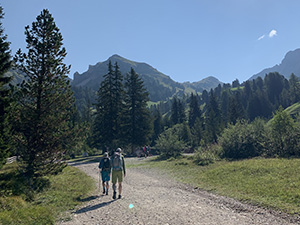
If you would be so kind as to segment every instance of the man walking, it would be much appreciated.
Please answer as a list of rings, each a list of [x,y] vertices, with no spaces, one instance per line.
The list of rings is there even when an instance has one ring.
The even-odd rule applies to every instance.
[[[107,151],[106,153],[105,151],[104,156],[101,160],[99,164],[99,169],[101,169],[101,174],[103,190],[103,194],[104,194],[108,195],[109,183],[110,179],[111,167],[111,161],[109,157]]]
[[[125,178],[126,174],[125,167],[125,163],[123,155],[121,153],[121,148],[118,148],[115,152],[113,157],[112,160],[112,175],[113,193],[113,199],[116,199],[116,185],[117,181],[119,185],[118,189],[119,193],[118,197],[120,200],[122,192],[122,191],[123,173]]]

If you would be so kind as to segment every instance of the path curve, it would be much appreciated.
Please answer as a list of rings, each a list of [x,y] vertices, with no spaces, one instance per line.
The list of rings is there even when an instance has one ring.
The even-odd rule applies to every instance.
[[[271,211],[241,203],[232,199],[212,194],[204,191],[198,190],[177,182],[162,172],[148,168],[138,167],[136,168],[127,168],[127,175],[124,181],[123,190],[123,197],[119,200],[112,200],[112,187],[108,196],[104,195],[98,193],[86,199],[86,203],[72,213],[72,221],[57,223],[63,225],[90,225],[105,224],[109,225],[144,224],[150,225],[165,224],[196,224],[215,225],[220,224],[224,225],[263,224],[270,224],[274,225],[281,224],[300,224],[296,220],[284,214],[271,212]],[[98,163],[83,163],[76,166],[98,181]],[[124,160],[131,163],[142,162],[136,158],[132,158]]]

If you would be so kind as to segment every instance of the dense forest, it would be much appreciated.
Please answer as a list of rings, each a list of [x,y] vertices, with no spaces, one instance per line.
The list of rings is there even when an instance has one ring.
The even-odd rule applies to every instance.
[[[0,166],[4,165],[7,157],[17,155],[21,173],[28,177],[28,184],[32,187],[39,184],[38,180],[45,175],[58,173],[65,165],[64,160],[83,153],[94,154],[104,151],[112,152],[116,147],[121,147],[126,155],[135,155],[135,149],[149,144],[153,151],[165,158],[176,157],[185,152],[195,152],[198,164],[208,164],[219,158],[238,159],[260,156],[267,157],[298,157],[300,153],[299,149],[300,133],[299,118],[296,105],[300,99],[300,84],[298,78],[293,73],[288,80],[277,72],[266,74],[264,78],[260,77],[241,83],[237,79],[230,84],[218,85],[216,88],[198,93],[175,95],[165,101],[149,104],[149,93],[140,76],[133,68],[125,74],[121,73],[118,63],[107,65],[107,73],[99,86],[96,94],[89,88],[71,87],[68,75],[70,67],[63,62],[67,52],[63,46],[61,34],[48,10],[43,10],[32,25],[25,28],[27,47],[25,54],[20,49],[13,58],[2,25],[0,31],[0,99],[0,130]],[[24,73],[25,79],[17,85],[11,83],[12,77],[7,72],[12,67]],[[292,112],[285,109],[291,106],[295,108]],[[0,19],[4,17],[3,9],[1,8]]]

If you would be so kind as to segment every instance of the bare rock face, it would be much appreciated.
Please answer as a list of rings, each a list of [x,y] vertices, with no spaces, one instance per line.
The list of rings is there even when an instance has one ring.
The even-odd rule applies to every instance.
[[[259,73],[252,76],[249,80],[252,80],[257,78],[258,77],[262,77],[263,79],[265,75],[271,72],[277,72],[282,75],[286,77],[288,79],[293,72],[296,76],[300,77],[300,49],[297,49],[293,51],[289,51],[285,56],[281,63],[270,68],[265,69],[260,72]]]

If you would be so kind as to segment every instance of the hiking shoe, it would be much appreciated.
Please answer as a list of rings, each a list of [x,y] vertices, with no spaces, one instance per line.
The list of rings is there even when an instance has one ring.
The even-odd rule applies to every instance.
[[[108,188],[106,191],[106,195],[108,195]]]
[[[116,199],[116,192],[113,192],[113,199]]]
[[[103,191],[103,194],[105,194],[105,188]]]
[[[119,194],[118,199],[121,199],[122,196],[120,195]]]

